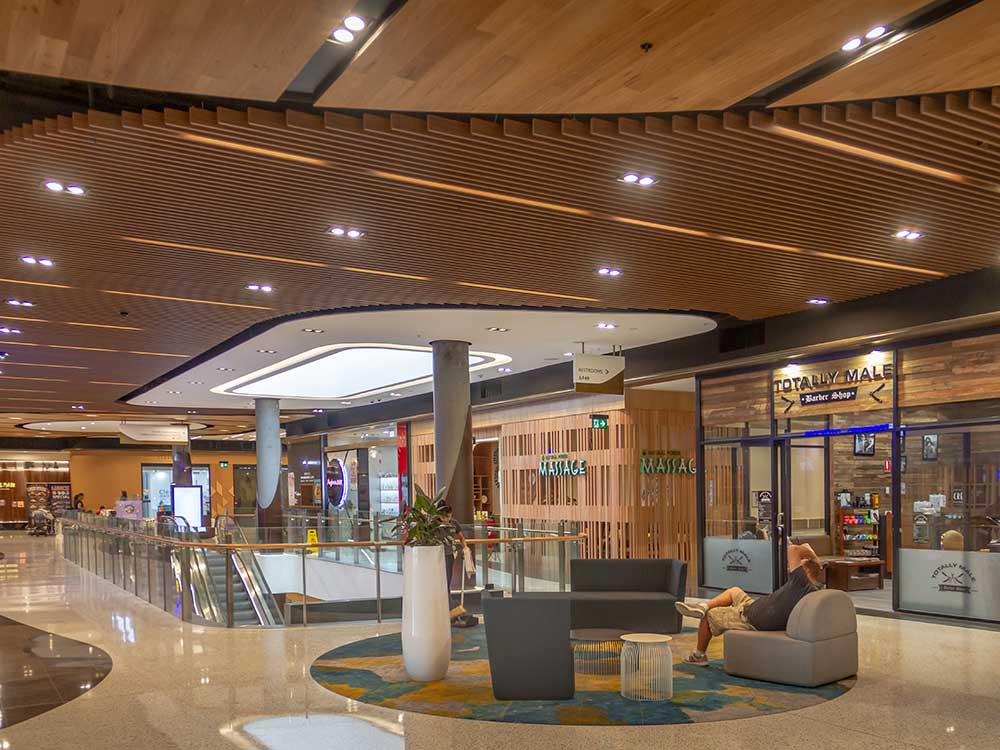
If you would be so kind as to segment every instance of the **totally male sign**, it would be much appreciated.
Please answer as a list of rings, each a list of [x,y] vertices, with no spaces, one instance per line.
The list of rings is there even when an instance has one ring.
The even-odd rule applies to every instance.
[[[799,367],[794,365],[774,371],[772,377],[775,411],[776,416],[808,414],[820,414],[888,408],[892,406],[892,390],[895,377],[894,367],[888,355],[868,356]]]

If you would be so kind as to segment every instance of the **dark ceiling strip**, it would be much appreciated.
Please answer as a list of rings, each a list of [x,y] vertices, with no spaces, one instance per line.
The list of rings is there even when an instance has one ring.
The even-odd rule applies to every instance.
[[[936,0],[886,25],[890,32],[879,39],[864,43],[858,50],[851,52],[836,51],[751,95],[738,103],[733,107],[763,107],[780,100],[840,70],[856,64],[920,31],[938,23],[977,4],[983,0]]]
[[[278,101],[288,103],[312,105],[332,85],[378,36],[388,22],[405,4],[407,0],[367,0],[356,5],[353,12],[363,17],[373,19],[366,29],[361,32],[361,38],[347,46],[324,42],[291,83]]]

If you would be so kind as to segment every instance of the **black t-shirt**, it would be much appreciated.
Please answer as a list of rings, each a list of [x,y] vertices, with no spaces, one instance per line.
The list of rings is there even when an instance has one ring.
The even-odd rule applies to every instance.
[[[798,566],[790,575],[786,583],[773,593],[756,600],[746,609],[747,622],[759,631],[776,631],[785,629],[790,615],[794,607],[805,595],[821,588],[809,579],[803,566]]]

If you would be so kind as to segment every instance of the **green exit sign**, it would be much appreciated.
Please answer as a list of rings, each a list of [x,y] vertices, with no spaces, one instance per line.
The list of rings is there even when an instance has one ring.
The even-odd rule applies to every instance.
[[[229,462],[227,461],[220,461],[219,464],[220,468],[224,469],[229,467]]]
[[[608,415],[590,415],[592,429],[608,429],[608,422],[609,418]]]

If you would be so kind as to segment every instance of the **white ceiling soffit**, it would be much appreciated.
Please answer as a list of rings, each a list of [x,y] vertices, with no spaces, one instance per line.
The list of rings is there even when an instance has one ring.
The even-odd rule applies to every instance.
[[[397,308],[323,314],[284,321],[176,374],[128,400],[129,404],[189,408],[252,408],[254,397],[280,398],[282,409],[340,409],[430,392],[432,385],[430,344],[437,340],[458,340],[470,343],[470,377],[474,382],[528,371],[570,360],[585,347],[587,354],[609,354],[614,346],[629,349],[710,331],[716,327],[715,321],[705,316],[669,313],[463,308]]]
[[[67,420],[27,423],[22,425],[23,429],[45,432],[85,432],[91,435],[110,435],[117,436],[121,434],[122,420],[90,420],[82,419],[80,420]],[[127,424],[139,427],[168,426],[174,423],[167,421],[137,420],[129,420]],[[184,424],[192,431],[205,429],[208,425],[201,423],[191,422]]]

